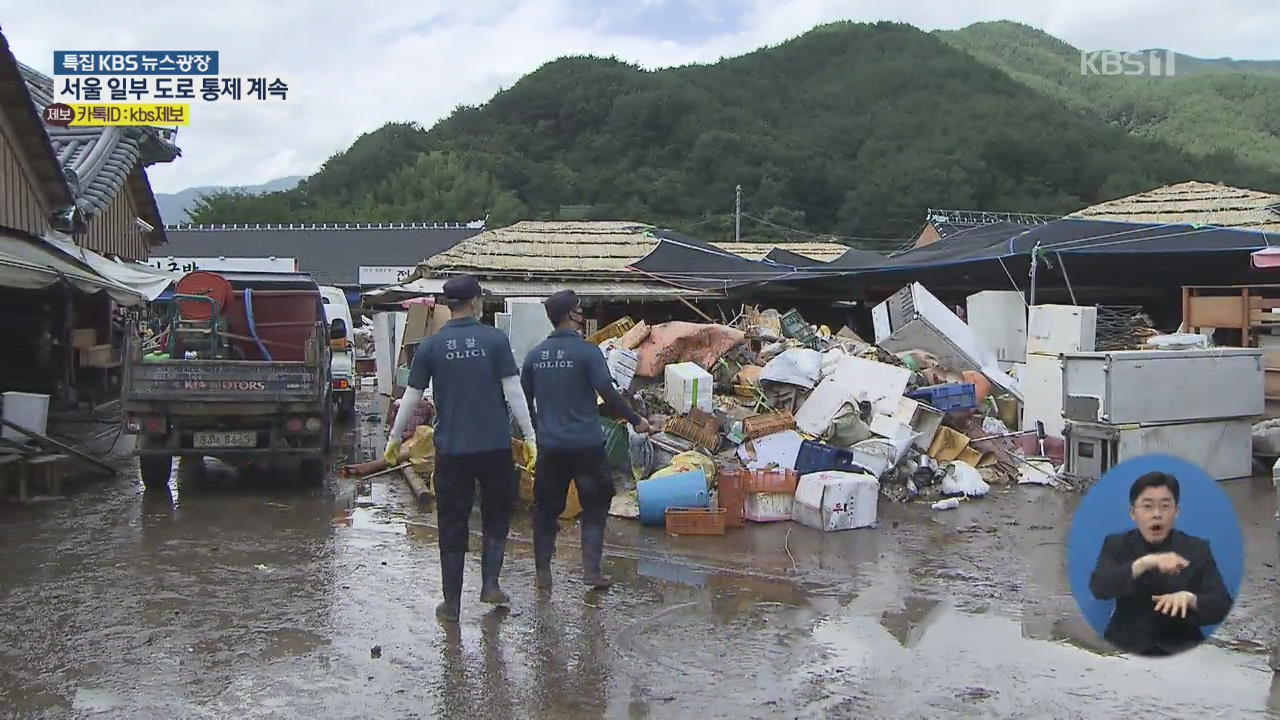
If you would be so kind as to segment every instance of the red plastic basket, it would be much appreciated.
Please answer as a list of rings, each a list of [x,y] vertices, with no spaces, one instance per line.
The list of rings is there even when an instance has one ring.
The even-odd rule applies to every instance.
[[[721,468],[718,473],[717,486],[717,499],[719,507],[725,510],[725,526],[737,528],[745,527],[744,509],[745,497],[741,487],[741,475],[746,471]]]
[[[667,508],[665,515],[666,530],[671,535],[724,535],[726,530],[725,516],[726,512],[724,508]]]
[[[742,493],[794,493],[798,485],[799,473],[794,470],[778,469],[780,470],[767,470],[743,471],[739,482]]]

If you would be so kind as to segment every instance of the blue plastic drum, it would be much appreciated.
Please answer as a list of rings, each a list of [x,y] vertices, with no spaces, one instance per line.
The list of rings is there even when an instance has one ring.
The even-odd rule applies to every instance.
[[[638,501],[642,525],[661,526],[665,525],[665,513],[668,508],[705,508],[709,506],[710,496],[704,471],[698,470],[642,481],[637,484]]]

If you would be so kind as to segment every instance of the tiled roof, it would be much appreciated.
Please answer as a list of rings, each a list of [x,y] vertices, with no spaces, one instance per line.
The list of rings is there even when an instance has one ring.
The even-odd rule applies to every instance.
[[[166,228],[168,242],[158,254],[177,257],[274,257],[297,259],[300,270],[311,273],[320,284],[349,285],[358,283],[358,267],[363,266],[386,266],[413,267],[477,234],[480,228],[456,224],[440,226],[410,225],[406,227],[370,226],[363,225],[308,226],[281,226],[171,225]]]
[[[100,215],[124,187],[129,174],[140,161],[143,166],[171,161],[180,155],[180,151],[172,142],[169,131],[159,128],[127,127],[58,127],[45,125],[45,130],[76,198],[76,203],[87,216]],[[18,64],[38,112],[54,101],[53,79],[29,67]]]

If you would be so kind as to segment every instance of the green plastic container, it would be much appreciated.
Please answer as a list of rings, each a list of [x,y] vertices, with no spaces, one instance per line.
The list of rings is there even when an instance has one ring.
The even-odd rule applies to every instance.
[[[607,463],[611,469],[630,472],[630,452],[629,439],[625,423],[602,418],[600,424],[604,437]]]

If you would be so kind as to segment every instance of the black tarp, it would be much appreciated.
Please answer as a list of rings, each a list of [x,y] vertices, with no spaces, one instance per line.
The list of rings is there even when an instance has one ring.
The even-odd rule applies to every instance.
[[[826,265],[830,268],[849,269],[865,269],[879,267],[890,261],[889,257],[876,252],[855,248],[851,248],[843,254]]]
[[[705,290],[730,290],[738,287],[800,277],[795,268],[766,261],[753,261],[720,249],[706,242],[670,230],[659,230],[652,233],[661,241],[648,255],[632,264],[630,268],[651,278],[686,288]]]
[[[880,265],[818,276],[794,277],[779,283],[808,296],[879,301],[911,282],[920,282],[946,303],[961,303],[968,294],[985,289],[1017,289],[1030,297],[1033,252],[1039,261],[1035,263],[1036,302],[1069,302],[1073,304],[1139,304],[1164,308],[1172,322],[1179,311],[1181,286],[1274,282],[1262,271],[1250,268],[1250,253],[1271,244],[1280,245],[1280,236],[1245,230],[1209,226],[1141,224],[1079,219],[1063,219],[1040,225],[1001,222],[962,230],[940,241],[893,256]]]
[[[932,244],[897,255],[867,272],[890,272],[895,270],[998,260],[1037,253],[1041,256],[1091,254],[1112,254],[1119,255],[1224,252],[1248,252],[1280,243],[1280,237],[1269,237],[1265,233],[1212,226],[1125,223],[1121,222],[1067,218],[1040,225],[1001,222],[962,230]]]
[[[793,268],[829,267],[829,262],[815,259],[791,251],[778,248],[774,248],[763,257],[765,261]]]

